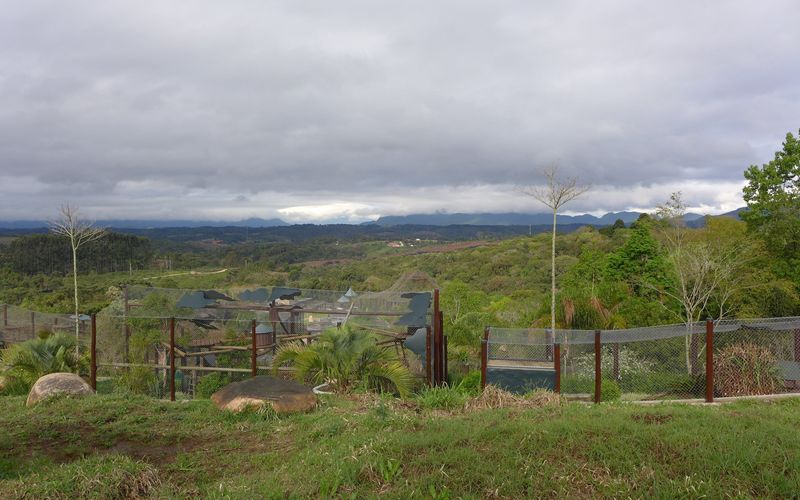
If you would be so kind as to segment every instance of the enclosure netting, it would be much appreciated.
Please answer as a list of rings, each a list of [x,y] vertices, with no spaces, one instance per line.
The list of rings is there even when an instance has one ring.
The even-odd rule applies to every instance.
[[[0,321],[0,342],[6,345],[10,345],[23,342],[37,337],[59,332],[75,333],[75,320],[74,315],[53,313],[42,313],[16,306],[0,304],[0,313],[2,317]],[[80,337],[86,337],[89,331],[89,316],[79,316],[79,340],[84,340]]]
[[[600,330],[601,376],[604,381],[613,381],[620,386],[623,399],[643,400],[703,398],[706,386],[706,322],[617,330]],[[759,319],[725,320],[713,322],[714,392],[716,396],[733,396],[795,392],[800,386],[800,317]],[[561,353],[561,393],[591,397],[594,391],[595,371],[595,330],[556,330],[552,335],[548,329],[525,329],[491,328],[488,340],[487,381],[519,392],[538,387],[553,388],[555,381],[554,346],[559,345]]]
[[[379,343],[389,346],[396,340],[430,323],[431,292],[368,292],[317,290],[282,287],[237,287],[209,290],[187,290],[130,286],[115,297],[111,305],[97,315],[97,354],[101,376],[112,376],[122,384],[139,385],[130,389],[163,397],[168,389],[170,318],[175,320],[176,391],[192,395],[203,388],[202,379],[212,374],[229,382],[250,376],[253,332],[255,327],[257,352],[256,364],[260,373],[266,373],[279,346],[289,342],[308,343],[328,329],[344,326],[365,329],[374,333]],[[409,361],[409,365],[421,376],[421,361],[411,353],[398,349],[398,353]]]

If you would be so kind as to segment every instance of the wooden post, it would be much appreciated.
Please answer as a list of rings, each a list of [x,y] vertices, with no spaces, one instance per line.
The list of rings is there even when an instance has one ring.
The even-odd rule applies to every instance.
[[[555,343],[553,347],[553,355],[555,376],[554,387],[554,392],[560,395],[561,389],[561,365],[560,344]]]
[[[714,360],[713,356],[714,342],[714,324],[712,320],[707,320],[706,325],[706,402],[712,403],[714,399]]]
[[[90,384],[93,390],[97,391],[97,366],[96,343],[96,314],[92,314],[91,319],[91,330],[90,353]]]
[[[170,351],[169,355],[170,375],[170,381],[169,385],[170,389],[170,401],[175,401],[175,377],[176,373],[175,358],[175,318],[171,316],[169,325],[170,333]]]
[[[620,381],[620,368],[619,361],[620,351],[620,347],[619,343],[614,343],[612,347],[613,363],[613,376],[615,381]]]
[[[601,364],[601,334],[600,330],[596,330],[595,333],[594,343],[595,365],[595,387],[594,402],[599,403],[601,399],[601,379],[602,375]]]
[[[426,330],[426,354],[425,359],[426,379],[428,384],[432,385],[433,382],[432,377],[432,334],[431,327],[427,325]]]
[[[31,330],[32,338],[36,338],[35,323],[35,313],[36,312],[32,311],[30,312]]]
[[[6,328],[8,325],[8,306],[7,304],[3,304],[3,324]]]
[[[484,337],[481,342],[481,389],[484,390],[487,382],[488,350],[488,341],[490,333],[490,327],[486,326],[484,332]]]
[[[251,364],[251,376],[256,378],[257,372],[257,354],[256,325],[256,321],[254,318],[251,325],[252,341]]]

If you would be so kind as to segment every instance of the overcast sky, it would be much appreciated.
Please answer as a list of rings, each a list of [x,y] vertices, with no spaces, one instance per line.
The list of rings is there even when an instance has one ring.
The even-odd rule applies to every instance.
[[[60,204],[70,201],[92,218],[213,218],[280,217],[288,221],[365,220],[384,214],[431,212],[544,211],[534,201],[514,193],[514,185],[539,183],[541,168],[554,163],[595,188],[569,210],[594,213],[650,208],[680,189],[693,209],[713,214],[741,206],[742,172],[749,164],[769,161],[787,133],[800,127],[800,3],[795,0],[704,2],[361,1],[64,1],[6,0],[0,10],[0,219],[51,218]]]

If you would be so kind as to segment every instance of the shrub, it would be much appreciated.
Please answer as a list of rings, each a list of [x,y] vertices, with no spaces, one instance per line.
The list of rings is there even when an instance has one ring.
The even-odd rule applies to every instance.
[[[64,333],[60,333],[41,338],[35,338],[13,346],[0,352],[0,361],[7,366],[2,375],[7,379],[6,386],[12,388],[15,393],[26,393],[35,382],[42,376],[55,372],[85,373],[88,365],[86,358],[76,353],[76,341],[74,336]]]
[[[470,396],[478,395],[481,391],[481,372],[477,371],[472,371],[463,377],[457,385],[455,386],[458,391],[466,395],[472,395]]]
[[[307,345],[294,343],[281,346],[273,360],[273,369],[276,373],[278,368],[285,364],[291,364],[296,368],[295,375],[300,381],[309,381],[315,384],[330,383],[339,390],[346,392],[356,387],[361,386],[380,391],[394,391],[404,397],[409,394],[414,381],[414,377],[393,351],[385,347],[378,346],[373,335],[366,331],[347,328],[326,330],[314,343]]]
[[[749,343],[741,343],[727,346],[714,353],[714,367],[715,375],[714,380],[715,392],[721,396],[732,396],[770,394],[777,392],[783,381],[778,369],[775,357],[768,348]]]
[[[624,380],[625,378],[652,371],[654,368],[654,363],[646,359],[644,359],[628,347],[622,346],[619,349],[619,370],[620,380]],[[587,377],[593,377],[595,369],[595,356],[593,352],[589,352],[575,356],[575,369],[576,375]],[[601,369],[604,374],[611,374],[613,371],[613,356],[609,349],[602,349],[601,364]]]
[[[593,393],[594,387],[594,382],[593,378],[569,375],[571,376],[563,376],[561,382],[561,392],[565,394],[580,394]]]
[[[230,377],[227,373],[216,372],[204,376],[200,379],[195,387],[195,397],[200,398],[208,398],[217,391],[231,382]]]
[[[14,396],[27,395],[31,386],[17,378],[0,376],[0,396]]]
[[[454,409],[463,407],[468,397],[456,388],[448,386],[442,386],[440,387],[430,387],[423,390],[416,396],[421,407],[431,409]]]
[[[612,380],[608,379],[603,379],[601,382],[601,391],[600,400],[604,402],[618,401],[621,397],[621,389],[618,383]]]
[[[151,367],[136,366],[127,369],[114,380],[114,392],[146,395],[160,398],[161,388],[158,378]]]

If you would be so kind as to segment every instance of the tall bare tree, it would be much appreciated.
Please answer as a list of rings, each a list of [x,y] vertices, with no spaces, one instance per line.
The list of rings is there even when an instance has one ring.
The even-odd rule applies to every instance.
[[[666,258],[674,274],[674,284],[658,290],[678,303],[682,312],[680,316],[686,327],[686,367],[689,374],[697,374],[699,370],[698,358],[701,352],[697,335],[692,333],[692,325],[700,321],[704,315],[709,315],[709,304],[715,300],[720,321],[729,313],[728,302],[733,295],[740,290],[752,287],[745,281],[750,271],[749,267],[758,253],[756,246],[745,238],[715,238],[713,234],[706,235],[710,228],[690,232],[684,221],[686,206],[681,192],[674,192],[666,203],[658,206],[655,215],[659,222],[659,233],[667,252]]]
[[[75,332],[76,338],[76,343],[79,339],[80,327],[79,307],[77,256],[78,250],[82,245],[101,238],[105,233],[105,229],[94,227],[93,223],[80,219],[78,207],[66,204],[60,207],[58,218],[50,222],[50,231],[55,234],[68,238],[72,252],[73,275]],[[76,345],[76,351],[79,351],[79,345]]]
[[[568,203],[576,199],[587,192],[592,187],[588,185],[580,185],[576,177],[569,177],[563,178],[559,176],[559,170],[557,166],[551,166],[541,171],[547,184],[518,187],[518,191],[537,200],[552,210],[553,214],[553,221],[551,245],[551,334],[555,334],[556,322],[556,274],[555,261],[556,253],[555,248],[557,225],[557,212]]]

